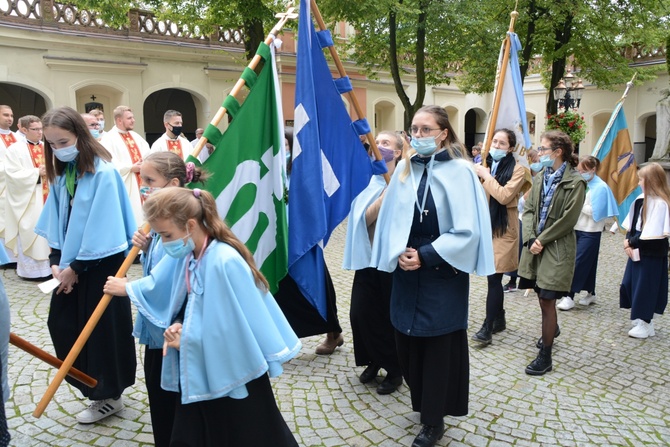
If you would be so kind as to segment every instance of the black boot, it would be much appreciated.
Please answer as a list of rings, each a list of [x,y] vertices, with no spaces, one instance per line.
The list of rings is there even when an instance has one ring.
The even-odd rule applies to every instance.
[[[539,375],[543,375],[547,372],[551,371],[553,366],[552,363],[552,347],[551,346],[547,347],[542,347],[539,352],[537,357],[525,368],[525,374],[538,376]]]
[[[536,347],[540,350],[543,346],[543,342],[542,337],[541,335],[536,343]],[[554,338],[557,338],[561,333],[560,328],[557,324],[557,327],[555,333]]]
[[[486,319],[481,328],[472,338],[473,340],[477,341],[482,344],[485,345],[491,344],[492,340],[492,330],[493,324]]]
[[[443,437],[445,429],[443,421],[441,424],[434,426],[424,424],[419,434],[415,439],[411,447],[434,447],[437,441]]]
[[[494,320],[493,322],[492,329],[492,333],[495,334],[501,332],[506,329],[506,326],[505,311],[503,308],[498,314]]]

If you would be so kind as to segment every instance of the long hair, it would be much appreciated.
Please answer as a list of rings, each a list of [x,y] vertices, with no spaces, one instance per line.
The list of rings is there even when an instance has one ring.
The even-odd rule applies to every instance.
[[[43,127],[45,131],[50,127],[57,127],[73,134],[77,137],[76,146],[79,152],[77,163],[80,178],[85,172],[95,173],[95,158],[98,157],[109,162],[111,161],[111,155],[99,142],[94,139],[82,117],[77,111],[69,107],[60,107],[49,111],[44,114],[42,118]],[[44,142],[44,151],[46,175],[49,181],[53,182],[57,176],[62,175],[67,164],[57,159],[53,154],[53,149],[45,137]]]
[[[465,148],[458,138],[452,127],[447,113],[445,109],[436,105],[422,106],[415,114],[424,113],[428,113],[433,116],[440,130],[448,130],[447,138],[442,141],[438,149],[444,148],[452,159],[459,158],[468,158],[467,152]],[[410,173],[410,156],[413,155],[414,151],[405,154],[406,163],[405,168],[400,175],[400,180],[404,181]]]
[[[641,168],[638,172],[638,177],[644,180],[644,197],[642,209],[642,225],[644,225],[647,201],[647,197],[657,197],[665,201],[670,209],[670,190],[665,172],[662,166],[656,162],[652,162]]]
[[[599,159],[593,156],[589,155],[581,158],[579,164],[589,171],[593,170],[597,173],[599,169],[601,163]]]
[[[559,149],[562,149],[562,160],[569,163],[573,168],[577,166],[579,162],[579,158],[574,152],[574,144],[570,137],[564,132],[557,130],[550,130],[541,134],[541,139],[546,139],[550,141],[552,151]]]
[[[193,170],[192,178],[189,179],[187,173],[187,165],[179,155],[169,151],[153,152],[144,159],[144,164],[151,163],[159,174],[169,181],[174,178],[179,179],[179,186],[185,186],[186,183],[197,182],[203,182],[208,178],[208,174],[202,168],[195,166]]]
[[[269,288],[269,284],[257,267],[250,251],[233,233],[227,225],[220,219],[213,196],[208,192],[199,190],[199,197],[190,189],[177,187],[163,188],[150,195],[143,207],[147,221],[151,223],[159,219],[169,219],[178,227],[185,229],[188,219],[195,219],[206,233],[211,237],[232,246],[243,258],[250,267],[257,287],[266,292]]]

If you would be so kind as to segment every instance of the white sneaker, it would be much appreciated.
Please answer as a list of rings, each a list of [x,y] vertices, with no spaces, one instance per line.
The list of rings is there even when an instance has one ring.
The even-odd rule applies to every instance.
[[[631,321],[631,326],[634,327],[638,325],[638,324],[643,320],[637,319]]]
[[[596,295],[594,294],[587,293],[587,295],[579,299],[579,304],[583,306],[587,306],[592,304],[596,302]]]
[[[653,322],[647,323],[643,320],[639,320],[639,323],[632,328],[627,334],[631,337],[641,339],[645,339],[652,336],[655,336],[655,331],[653,326]]]
[[[119,399],[109,399],[96,401],[92,401],[88,408],[78,414],[76,417],[77,422],[84,424],[90,424],[98,421],[118,412],[124,408],[122,397],[117,398]]]
[[[557,305],[558,310],[567,311],[575,307],[575,304],[573,299],[567,296],[566,296],[561,299]]]

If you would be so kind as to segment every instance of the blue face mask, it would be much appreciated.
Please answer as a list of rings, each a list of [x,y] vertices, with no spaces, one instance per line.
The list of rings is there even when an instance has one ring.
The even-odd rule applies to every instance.
[[[100,120],[98,121],[100,130],[104,130],[105,124],[105,120]]]
[[[594,177],[596,175],[590,172],[586,172],[588,173],[581,173],[582,178],[587,182],[590,182]]]
[[[411,139],[411,146],[421,155],[425,156],[433,154],[437,149],[437,145],[435,141],[435,137],[429,137],[423,137],[419,138],[415,137]]]
[[[163,242],[163,248],[166,254],[174,258],[183,258],[194,250],[195,244],[193,240],[190,236],[190,234],[187,234],[188,240],[184,243],[183,238],[172,241],[167,242]]]
[[[53,152],[56,158],[62,162],[66,163],[75,160],[77,157],[79,152],[76,147],[76,140],[75,143],[71,146],[58,149],[54,149]]]
[[[544,167],[546,168],[551,167],[554,165],[554,159],[552,159],[551,160],[550,155],[542,155],[544,156],[540,156],[540,164]]]
[[[538,172],[543,169],[543,165],[541,163],[538,162],[530,164],[530,169],[534,172]]]
[[[141,186],[139,191],[141,196],[143,200],[147,200],[150,195],[154,192],[162,189],[161,187],[157,187]]]
[[[498,149],[490,149],[489,153],[494,161],[499,161],[507,155],[507,151],[506,150]]]
[[[93,138],[97,140],[100,136],[100,131],[97,129],[89,129],[93,137]]]

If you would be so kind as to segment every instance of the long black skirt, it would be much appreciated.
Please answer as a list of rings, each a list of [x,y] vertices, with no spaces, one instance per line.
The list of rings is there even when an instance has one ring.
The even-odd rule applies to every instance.
[[[132,320],[130,302],[127,297],[113,297],[73,366],[99,381],[94,389],[66,376],[66,381],[82,392],[83,396],[92,400],[101,400],[120,396],[126,388],[134,384],[136,373],[135,343],[132,334]],[[71,293],[53,293],[48,319],[48,326],[57,357],[64,360],[104,294],[103,287],[108,277],[116,274],[124,259],[123,252],[101,259],[98,263],[79,275]]]
[[[469,355],[466,329],[434,337],[416,337],[408,336],[396,331],[396,341],[400,363],[404,378],[410,389],[413,410],[421,413],[420,419],[422,424],[439,425],[445,415],[460,416],[467,415],[469,398]]]
[[[226,397],[187,404],[177,403],[170,447],[295,447],[299,446],[277,407],[268,376],[264,375],[246,384],[249,395],[243,399],[235,399]]]
[[[162,364],[163,358],[162,349],[151,349],[145,346],[144,368],[147,393],[149,398],[150,414],[155,447],[168,447],[170,443],[175,413],[175,409],[180,398],[179,393],[164,390],[161,386]]]
[[[658,257],[642,256],[639,262],[628,260],[620,288],[620,308],[631,309],[631,320],[641,319],[649,322],[655,314],[663,314],[668,302],[668,257]]]
[[[350,315],[356,365],[361,366],[375,364],[385,369],[390,375],[395,376],[401,374],[395,342],[395,332],[390,320],[390,302],[393,277],[392,273],[382,272],[372,268],[367,268],[355,271],[352,289]]]
[[[331,332],[342,333],[337,314],[336,294],[332,280],[326,266],[325,270],[327,318],[324,320],[316,309],[304,296],[293,279],[288,274],[279,282],[279,290],[274,296],[278,304],[288,321],[296,335],[300,338]]]
[[[576,255],[575,270],[571,289],[571,293],[578,293],[583,290],[595,295],[595,290],[599,252],[602,232],[586,232],[576,230]]]

